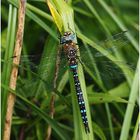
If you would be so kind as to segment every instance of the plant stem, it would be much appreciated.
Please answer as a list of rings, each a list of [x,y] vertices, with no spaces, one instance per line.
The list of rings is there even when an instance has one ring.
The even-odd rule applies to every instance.
[[[134,78],[132,85],[130,94],[129,99],[129,103],[127,107],[124,119],[121,133],[120,138],[120,140],[126,140],[128,139],[128,135],[130,127],[132,117],[134,108],[135,106],[135,102],[137,98],[138,94],[138,85],[139,87],[138,80],[138,76],[139,78],[138,73],[138,65],[137,67]],[[138,64],[139,66],[139,61]]]
[[[16,89],[16,83],[17,79],[18,69],[17,65],[19,65],[21,52],[22,48],[23,37],[24,25],[25,14],[26,0],[21,0],[19,1],[18,22],[18,27],[16,37],[16,41],[14,53],[14,56],[18,56],[13,58],[13,65],[10,78],[10,83],[9,87],[14,90]],[[12,119],[13,110],[15,102],[15,99],[16,97],[11,91],[8,96],[7,103],[7,108],[6,117],[4,133],[4,138],[2,139],[7,140],[11,139],[10,138],[11,129]]]
[[[15,36],[17,16],[17,8],[16,8],[10,4],[9,3],[9,7],[8,24],[7,31],[6,48],[4,57],[4,61],[8,61],[6,60],[9,59],[13,54],[14,46]],[[2,109],[2,116],[1,114],[2,122],[1,126],[2,130],[2,134],[3,136],[4,127],[4,123],[6,112],[7,98],[8,94],[8,90],[2,88],[1,90],[2,96],[2,100],[1,98],[2,104],[1,103]],[[9,63],[3,63],[2,76],[2,80],[3,84],[4,84],[8,86],[9,84],[10,77],[10,73],[12,68],[11,63],[12,61],[7,62]]]

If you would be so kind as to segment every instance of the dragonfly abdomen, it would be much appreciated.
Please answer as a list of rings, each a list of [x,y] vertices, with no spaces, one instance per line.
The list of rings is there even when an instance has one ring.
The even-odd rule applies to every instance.
[[[71,68],[72,72],[73,72],[73,76],[74,80],[75,88],[77,96],[79,106],[82,119],[83,123],[84,124],[86,133],[89,132],[90,132],[88,124],[87,116],[86,112],[85,103],[83,98],[83,94],[81,88],[80,82],[78,77],[77,68]]]

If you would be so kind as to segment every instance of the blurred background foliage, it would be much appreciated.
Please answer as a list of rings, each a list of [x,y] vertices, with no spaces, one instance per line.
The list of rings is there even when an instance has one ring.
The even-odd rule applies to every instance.
[[[81,54],[80,58],[83,64],[87,88],[86,88],[90,105],[91,116],[93,125],[94,139],[109,140],[131,140],[136,138],[138,122],[138,100],[136,101],[138,91],[136,67],[138,62],[138,9],[138,0],[84,0],[69,0],[68,2],[74,11],[74,18],[79,48]],[[60,35],[54,23],[45,0],[28,0],[26,12],[23,48],[22,52],[21,63],[19,67],[19,73],[16,92],[17,96],[13,117],[11,139],[16,140],[41,140],[46,139],[48,123],[52,124],[52,139],[74,139],[74,132],[78,133],[78,129],[74,131],[72,107],[71,94],[75,94],[70,92],[68,69],[65,64],[66,60],[62,59],[57,82],[57,93],[55,105],[55,113],[54,120],[50,121],[48,115],[50,111],[50,107],[49,107],[52,90],[55,71],[56,53],[59,46],[59,42],[58,40]],[[2,58],[2,84],[8,86],[9,82],[11,64],[10,62],[13,55],[13,50],[15,39],[15,34],[17,26],[17,10],[18,4],[16,0],[2,0],[1,10],[2,20],[1,42],[2,42],[1,50]],[[2,131],[3,129],[6,106],[7,92],[7,88],[2,88]],[[92,41],[97,43],[101,47],[102,47],[110,53],[105,56],[94,47]],[[110,41],[103,42],[101,41],[108,39]],[[120,33],[123,31],[128,31],[125,33]]]

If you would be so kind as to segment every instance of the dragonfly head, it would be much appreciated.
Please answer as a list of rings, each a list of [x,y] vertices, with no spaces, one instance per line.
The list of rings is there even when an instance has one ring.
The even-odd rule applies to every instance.
[[[75,34],[74,34],[69,31],[65,32],[64,34],[60,39],[60,44],[65,45],[65,44],[73,42],[75,38]]]

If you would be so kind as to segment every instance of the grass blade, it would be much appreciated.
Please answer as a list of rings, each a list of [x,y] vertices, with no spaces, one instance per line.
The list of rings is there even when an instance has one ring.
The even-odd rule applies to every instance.
[[[135,101],[136,101],[138,94],[138,82],[139,84],[138,79],[139,75],[138,77],[138,71],[139,67],[138,65],[134,78],[133,83],[132,85],[130,94],[129,98],[129,102],[130,102],[134,103],[134,104],[128,104],[127,107],[124,119],[121,133],[120,138],[120,140],[127,140],[128,138],[129,131],[132,117],[134,108],[135,106]],[[139,66],[139,61],[138,64]]]

